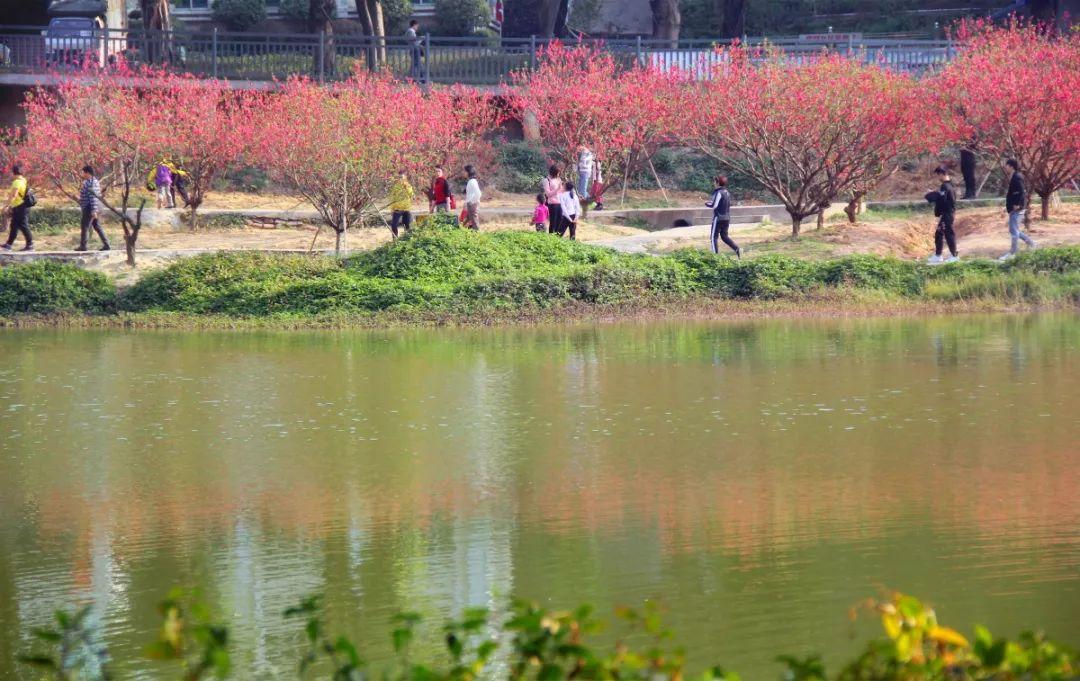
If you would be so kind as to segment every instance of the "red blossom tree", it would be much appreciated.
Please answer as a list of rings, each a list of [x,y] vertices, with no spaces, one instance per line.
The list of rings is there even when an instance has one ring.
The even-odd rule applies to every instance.
[[[780,200],[791,217],[793,239],[799,236],[803,219],[820,213],[838,199],[867,192],[893,170],[899,157],[917,152],[921,148],[920,130],[925,127],[925,114],[915,82],[911,77],[837,55],[824,55],[795,65],[776,53],[757,54],[735,47],[717,56],[711,79],[696,85],[686,102],[683,142],[712,157],[729,170],[754,179]]]
[[[671,140],[680,124],[679,92],[685,86],[681,74],[639,64],[623,65],[617,62],[613,54],[594,46],[568,47],[556,42],[542,52],[538,69],[514,75],[517,88],[515,108],[535,114],[543,144],[554,160],[573,168],[577,147],[586,144],[609,171],[622,174],[624,187],[628,176],[648,163],[659,147]]]
[[[215,180],[236,164],[249,149],[255,136],[257,123],[255,102],[260,100],[253,94],[231,89],[227,82],[162,72],[153,76],[146,85],[150,105],[162,109],[167,120],[152,129],[160,137],[154,145],[188,175],[189,227],[193,230],[197,228],[197,214]]]
[[[972,139],[981,151],[1002,161],[1010,157],[1017,159],[1032,191],[1040,197],[1042,219],[1049,218],[1052,194],[1080,175],[1080,32],[1059,36],[1047,27],[1014,21],[1003,27],[981,22],[962,24],[957,36],[960,50],[956,59],[928,85],[928,90],[937,93],[940,111],[953,114],[942,119],[950,142],[969,143]]]
[[[416,177],[427,176],[434,165],[450,166],[490,154],[480,134],[491,123],[478,103],[484,98],[458,90],[428,96],[417,84],[396,82],[387,74],[360,71],[339,85],[323,86],[305,79],[292,78],[279,91],[265,97],[258,117],[260,129],[257,135],[256,156],[274,178],[292,188],[309,201],[336,236],[335,249],[339,254],[345,248],[348,229],[377,211],[401,169]]]
[[[24,104],[26,116],[25,134],[20,153],[32,181],[53,188],[73,201],[77,201],[82,180],[81,168],[88,163],[100,172],[103,189],[102,204],[121,221],[128,263],[135,266],[135,249],[142,223],[143,198],[135,212],[130,211],[133,190],[142,186],[147,171],[160,151],[158,145],[167,112],[153,105],[138,89],[145,81],[141,76],[113,75],[88,79],[62,81],[54,90],[39,88],[29,94]],[[110,198],[110,189],[118,192],[117,198]]]

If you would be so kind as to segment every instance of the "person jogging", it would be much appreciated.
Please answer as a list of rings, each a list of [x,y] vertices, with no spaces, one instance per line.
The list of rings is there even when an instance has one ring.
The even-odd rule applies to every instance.
[[[79,201],[81,210],[80,241],[77,251],[87,251],[88,238],[90,229],[94,231],[100,239],[102,244],[101,251],[110,251],[110,246],[99,220],[103,205],[101,199],[101,185],[92,166],[87,165],[82,169],[84,180],[81,187]]]
[[[1002,262],[1014,258],[1021,240],[1032,249],[1037,247],[1035,241],[1022,231],[1020,226],[1026,212],[1028,198],[1024,178],[1019,169],[1019,162],[1015,159],[1009,159],[1005,165],[1012,171],[1006,195],[1006,205],[1005,209],[1008,216],[1008,226],[1011,239],[1010,251],[999,258]]]
[[[718,245],[720,240],[735,252],[736,258],[741,258],[741,249],[728,235],[730,223],[730,214],[731,198],[727,188],[728,180],[726,176],[721,175],[714,178],[714,191],[706,206],[713,209],[710,237],[711,251],[715,254],[719,253]]]
[[[932,264],[957,262],[959,259],[954,228],[954,224],[957,200],[957,193],[951,181],[950,175],[947,169],[943,167],[937,167],[934,172],[941,180],[941,184],[937,192],[932,192],[927,195],[928,200],[933,200],[934,206],[934,215],[939,218],[935,234],[935,254],[929,258],[928,262]],[[942,258],[943,247],[947,243],[950,254],[947,260]]]
[[[0,247],[4,250],[11,250],[15,240],[20,233],[25,237],[25,245],[22,251],[34,251],[33,238],[29,228],[29,206],[27,201],[28,187],[27,179],[23,176],[20,165],[13,165],[12,170],[13,178],[6,208],[10,215],[10,227],[7,241]]]
[[[559,232],[561,238],[568,230],[570,234],[570,240],[576,240],[577,221],[582,211],[579,195],[575,191],[573,182],[566,182],[564,186],[564,190],[559,196],[559,200],[562,218],[562,225]]]

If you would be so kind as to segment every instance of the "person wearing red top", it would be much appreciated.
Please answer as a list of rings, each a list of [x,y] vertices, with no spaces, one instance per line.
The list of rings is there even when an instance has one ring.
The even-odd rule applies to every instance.
[[[453,199],[452,190],[448,181],[442,168],[435,168],[436,176],[433,180],[429,192],[429,212],[447,212],[452,206],[450,205]]]

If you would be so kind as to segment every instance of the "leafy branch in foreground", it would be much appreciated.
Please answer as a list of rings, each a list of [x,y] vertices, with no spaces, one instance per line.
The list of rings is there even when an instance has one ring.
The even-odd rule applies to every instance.
[[[619,608],[615,616],[627,629],[611,646],[597,646],[587,639],[606,628],[587,605],[572,611],[552,611],[525,600],[514,600],[505,611],[470,609],[441,627],[442,650],[433,662],[415,662],[412,647],[425,623],[417,613],[397,614],[391,636],[397,662],[382,670],[372,670],[359,653],[360,647],[346,636],[329,633],[320,596],[309,596],[284,612],[285,619],[303,621],[298,670],[300,678],[358,681],[378,676],[387,681],[475,681],[481,678],[503,678],[515,681],[683,681],[688,678],[684,649],[672,646],[673,633],[664,627],[659,606],[649,601],[642,609]],[[879,616],[886,636],[870,642],[859,656],[830,677],[821,656],[778,656],[784,681],[1054,681],[1076,678],[1080,671],[1080,657],[1075,651],[1053,642],[1040,633],[1023,633],[1015,640],[996,638],[984,627],[976,626],[972,640],[939,622],[934,609],[908,594],[894,593],[881,600],[869,600],[861,605]],[[175,591],[159,607],[163,622],[158,640],[147,649],[151,659],[180,662],[184,681],[229,678],[233,671],[227,627],[214,623],[209,610],[189,592]],[[89,607],[72,614],[57,613],[58,630],[35,630],[35,638],[51,647],[48,653],[23,656],[20,661],[47,671],[51,678],[66,681],[98,681],[111,678],[105,666],[109,656],[88,621]],[[702,681],[740,681],[738,676],[715,665],[694,676]]]

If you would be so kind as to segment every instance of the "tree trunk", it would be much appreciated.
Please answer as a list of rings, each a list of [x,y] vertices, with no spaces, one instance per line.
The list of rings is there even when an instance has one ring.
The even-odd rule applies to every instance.
[[[726,39],[740,38],[745,32],[746,0],[714,0],[713,6],[714,14],[714,20],[719,26],[719,36]]]
[[[386,63],[387,59],[386,42],[386,33],[383,7],[381,0],[371,0],[372,12],[371,12],[374,31],[377,39],[379,48],[378,53],[378,58],[381,63]]]
[[[336,62],[335,56],[336,52],[333,36],[333,20],[335,4],[333,0],[309,0],[309,12],[310,30],[316,34],[325,33],[325,41],[323,47],[322,61],[320,65],[320,55],[317,51],[314,56],[314,62],[312,72],[316,74],[320,73],[320,67],[323,69],[321,73],[328,74],[333,73]]]
[[[975,153],[969,149],[960,149],[960,165],[964,181],[965,191],[963,199],[972,199],[977,198],[979,189],[976,177],[976,167],[977,161]]]
[[[134,235],[130,235],[125,228],[124,238],[125,248],[127,259],[127,264],[132,267],[136,267],[136,261],[135,257],[136,251],[136,238]]]
[[[343,245],[344,230],[335,229],[335,256],[340,257]]]
[[[538,4],[538,9],[540,33],[543,38],[550,39],[554,37],[557,18],[559,11],[560,0],[541,0]]]
[[[802,217],[797,217],[794,215],[792,215],[792,239],[798,239],[800,236]]]
[[[1053,194],[1040,194],[1041,212],[1041,216],[1043,220],[1048,220],[1050,216],[1050,211]]]
[[[141,0],[140,8],[146,41],[146,48],[144,53],[148,62],[154,64],[166,62],[170,52],[168,35],[171,29],[170,0]]]
[[[653,28],[652,37],[657,40],[669,41],[673,49],[677,47],[681,26],[681,15],[678,0],[650,0],[649,4],[652,15],[652,22]]]
[[[373,71],[378,68],[378,64],[377,51],[375,47],[375,31],[374,24],[370,8],[367,0],[357,0],[357,4],[359,17],[365,35],[369,37],[370,43],[365,52],[366,65],[369,70]]]
[[[857,215],[861,212],[863,199],[864,199],[866,192],[853,192],[851,200],[844,209],[844,211],[847,215],[850,224],[855,224],[857,221]]]
[[[824,225],[824,208],[818,212],[817,217],[816,229],[821,230]]]

